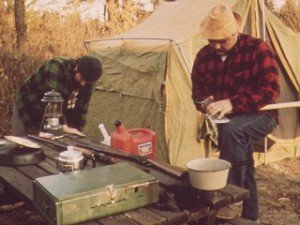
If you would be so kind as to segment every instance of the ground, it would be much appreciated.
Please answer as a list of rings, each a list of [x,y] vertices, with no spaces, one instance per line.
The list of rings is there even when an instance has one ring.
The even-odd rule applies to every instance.
[[[287,159],[279,162],[273,163],[268,164],[257,168],[257,178],[259,198],[260,212],[260,219],[262,224],[267,225],[300,225],[300,158],[296,159]]]
[[[274,163],[270,163],[266,165],[257,167],[257,179],[259,196],[260,212],[260,220],[262,225],[300,225],[300,158],[296,159],[288,159]],[[45,224],[44,219],[34,210],[32,206],[25,204],[26,205],[15,210],[6,212],[0,212],[0,225],[41,225]]]

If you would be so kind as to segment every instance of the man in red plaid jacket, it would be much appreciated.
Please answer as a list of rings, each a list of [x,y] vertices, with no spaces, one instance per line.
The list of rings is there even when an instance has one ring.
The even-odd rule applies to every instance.
[[[242,19],[238,13],[234,12],[226,5],[218,5],[212,9],[201,24],[201,34],[208,39],[208,45],[204,46],[198,53],[195,60],[192,72],[192,97],[198,110],[211,116],[221,119],[225,116],[229,118],[230,122],[218,124],[218,140],[221,159],[225,159],[233,164],[238,163],[246,163],[243,165],[237,166],[233,166],[229,173],[228,182],[248,189],[250,194],[249,198],[243,202],[243,209],[242,216],[248,219],[254,220],[258,220],[258,206],[256,182],[254,177],[255,171],[253,163],[252,151],[253,141],[263,138],[268,134],[276,127],[278,120],[277,111],[258,111],[264,106],[271,103],[274,103],[280,92],[277,66],[274,54],[270,46],[261,40],[244,34],[239,33],[241,26]]]

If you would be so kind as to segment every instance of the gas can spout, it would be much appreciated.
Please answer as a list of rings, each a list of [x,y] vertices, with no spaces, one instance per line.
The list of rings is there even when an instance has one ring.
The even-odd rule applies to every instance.
[[[104,138],[103,141],[100,141],[101,143],[109,146],[111,145],[111,138],[106,129],[104,125],[105,124],[100,123],[98,126]]]

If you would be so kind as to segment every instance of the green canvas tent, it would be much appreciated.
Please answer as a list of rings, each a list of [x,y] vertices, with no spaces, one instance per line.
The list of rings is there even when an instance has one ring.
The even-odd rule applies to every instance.
[[[85,132],[89,136],[98,141],[103,138],[98,128],[98,123],[103,123],[110,134],[114,129],[113,121],[119,118],[127,128],[149,128],[155,131],[158,137],[157,152],[157,158],[183,167],[186,162],[192,159],[205,156],[208,148],[204,141],[198,139],[199,135],[203,136],[203,129],[198,128],[204,116],[196,110],[191,98],[191,84],[190,73],[196,53],[207,41],[198,33],[200,22],[212,7],[219,3],[226,3],[243,16],[243,25],[242,32],[266,39],[273,47],[277,53],[281,71],[280,73],[282,92],[278,102],[285,102],[298,100],[300,87],[300,65],[296,58],[300,56],[300,35],[290,30],[266,8],[262,9],[259,0],[209,0],[180,0],[175,2],[162,2],[150,17],[142,23],[129,31],[109,39],[91,40],[85,43],[90,54],[99,58],[103,64],[103,75],[97,83],[97,88],[91,99]],[[280,124],[273,134],[277,139],[271,149],[269,155],[270,160],[277,160],[295,154],[294,149],[298,141],[297,137],[299,133],[299,118],[297,109],[285,109],[280,111]],[[257,163],[262,163],[263,157],[259,153],[255,155]],[[288,146],[283,146],[279,140],[285,140],[288,139]]]

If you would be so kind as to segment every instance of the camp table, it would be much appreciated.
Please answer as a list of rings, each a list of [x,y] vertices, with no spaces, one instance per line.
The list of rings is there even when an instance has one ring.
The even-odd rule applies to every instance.
[[[215,193],[207,194],[203,197],[199,197],[199,203],[194,207],[186,209],[184,204],[189,204],[190,199],[183,196],[177,196],[177,200],[183,203],[183,207],[179,208],[174,199],[174,192],[187,187],[177,187],[178,179],[162,172],[154,168],[150,168],[145,167],[144,170],[149,172],[159,180],[164,191],[166,199],[164,202],[158,204],[136,209],[91,221],[79,223],[83,225],[112,225],[116,224],[137,225],[163,225],[192,224],[199,224],[212,225],[214,224],[216,212],[223,207],[227,206],[232,203],[240,201],[248,197],[248,191],[242,188],[231,185],[229,185]],[[25,201],[31,204],[33,203],[33,182],[36,178],[58,173],[55,162],[55,157],[58,157],[62,149],[52,145],[39,143],[42,147],[46,156],[45,160],[35,165],[17,166],[0,166],[0,172],[1,182],[3,182],[5,187],[12,191]],[[112,149],[111,147],[93,142],[86,137],[82,138],[75,136],[70,136],[66,135],[63,139],[58,140],[57,142],[70,144],[83,143],[91,144],[107,150]],[[102,162],[96,162],[96,167],[103,166]],[[88,166],[91,167],[92,163],[88,162]],[[143,169],[143,165],[138,167]],[[203,203],[201,199],[203,198]]]

